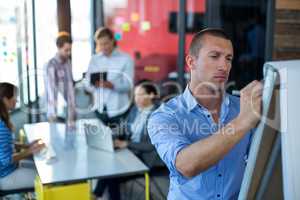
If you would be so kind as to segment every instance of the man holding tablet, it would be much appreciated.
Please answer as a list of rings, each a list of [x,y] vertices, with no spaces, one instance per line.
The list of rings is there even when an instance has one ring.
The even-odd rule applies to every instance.
[[[95,110],[97,115],[106,125],[118,122],[121,116],[128,110],[130,103],[129,92],[131,91],[133,84],[133,78],[134,64],[130,56],[118,50],[116,44],[113,33],[109,28],[102,27],[97,30],[95,34],[95,39],[99,52],[92,56],[86,75],[86,90],[93,94],[94,101],[94,105],[93,109]]]

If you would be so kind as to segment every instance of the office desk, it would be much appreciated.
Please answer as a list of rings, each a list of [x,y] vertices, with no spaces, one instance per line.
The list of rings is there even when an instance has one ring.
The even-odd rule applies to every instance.
[[[38,154],[34,156],[34,160],[42,185],[55,184],[66,184],[78,183],[78,182],[96,178],[106,178],[126,176],[137,174],[145,174],[146,181],[146,185],[149,186],[149,177],[147,173],[149,169],[130,151],[128,149],[118,150],[113,153],[103,151],[88,147],[86,144],[85,134],[81,131],[76,132],[75,147],[74,149],[65,149],[64,145],[65,131],[65,125],[60,123],[54,123],[42,122],[44,123],[26,124],[24,126],[25,133],[29,142],[41,138],[46,144],[51,144],[56,154],[56,159],[52,162],[48,163],[44,156]],[[149,200],[149,188],[147,187],[146,190],[146,194],[145,198]]]

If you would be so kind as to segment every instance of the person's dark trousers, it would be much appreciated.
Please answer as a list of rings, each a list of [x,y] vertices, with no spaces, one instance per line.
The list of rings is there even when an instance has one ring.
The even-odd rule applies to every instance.
[[[104,192],[106,188],[108,188],[108,192],[111,200],[119,200],[121,199],[120,194],[120,181],[122,181],[118,178],[112,178],[110,179],[102,179],[98,180],[94,193],[97,197],[102,197]],[[118,129],[118,127],[122,118],[125,115],[120,115],[113,117],[109,117],[107,114],[106,110],[105,108],[103,113],[99,113],[98,111],[95,111],[96,116],[107,126],[113,129]]]
[[[108,192],[111,200],[121,200],[120,187],[120,185],[121,179],[117,178],[111,178],[109,179],[104,179],[98,180],[96,187],[94,191],[94,194],[98,197],[102,197],[106,188],[108,188]]]

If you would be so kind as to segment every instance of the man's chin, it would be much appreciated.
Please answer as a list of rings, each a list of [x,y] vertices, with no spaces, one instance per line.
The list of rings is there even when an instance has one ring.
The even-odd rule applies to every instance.
[[[224,81],[216,81],[218,82],[213,82],[214,87],[215,85],[215,90],[222,91],[224,91],[226,87],[226,83],[228,82]]]
[[[61,60],[66,61],[71,57],[62,55],[60,56]]]

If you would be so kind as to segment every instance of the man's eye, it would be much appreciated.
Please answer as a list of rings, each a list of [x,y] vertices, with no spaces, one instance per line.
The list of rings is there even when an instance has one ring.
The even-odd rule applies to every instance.
[[[216,55],[212,55],[209,57],[213,58],[217,58],[219,56]]]

